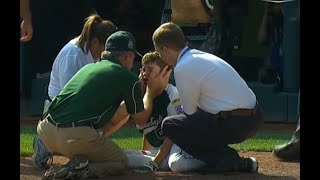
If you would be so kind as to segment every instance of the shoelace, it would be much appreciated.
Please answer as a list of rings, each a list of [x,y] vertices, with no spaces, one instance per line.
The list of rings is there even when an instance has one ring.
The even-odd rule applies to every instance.
[[[51,165],[53,162],[53,154],[52,153],[48,153],[49,159],[48,157],[47,163]]]
[[[159,166],[153,161],[149,161],[148,163],[144,165],[137,169],[135,169],[135,172],[140,173],[145,173],[157,171],[159,168]]]
[[[47,170],[43,176],[43,179],[52,179],[52,177],[59,179],[85,179],[89,177],[89,170],[88,161],[84,162],[83,162],[73,159],[72,158],[69,162],[63,165],[57,166],[53,166]],[[98,177],[93,177],[96,178]]]
[[[159,167],[154,161],[150,161],[144,166],[147,167],[152,171],[156,171],[160,168]]]

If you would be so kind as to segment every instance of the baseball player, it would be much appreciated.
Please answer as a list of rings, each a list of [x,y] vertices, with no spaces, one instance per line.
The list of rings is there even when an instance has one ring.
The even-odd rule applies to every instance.
[[[139,125],[136,126],[142,134],[143,132],[143,140],[142,151],[125,151],[128,158],[128,166],[131,168],[135,168],[137,172],[144,173],[152,171],[157,171],[158,169],[165,170],[170,170],[174,172],[184,172],[198,169],[204,166],[204,162],[193,157],[182,150],[170,140],[164,136],[161,129],[161,125],[164,118],[168,116],[182,114],[183,112],[178,93],[177,88],[171,84],[168,84],[162,93],[154,99],[152,112],[148,120],[145,124]],[[160,58],[158,53],[154,51],[155,52],[150,52],[144,55],[142,59],[142,66],[140,74],[140,78],[142,82],[142,89],[145,91],[149,76],[152,71],[160,72],[166,65]],[[161,148],[158,150],[151,147]]]

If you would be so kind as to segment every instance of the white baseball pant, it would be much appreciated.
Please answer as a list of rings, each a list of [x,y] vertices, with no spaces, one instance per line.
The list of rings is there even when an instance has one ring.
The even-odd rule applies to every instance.
[[[196,170],[202,168],[205,164],[206,163],[193,157],[184,151],[179,147],[175,144],[171,147],[170,153],[160,166],[160,170],[165,171],[171,170],[173,172],[187,172]],[[158,151],[158,149],[154,149],[150,151],[145,151],[146,155],[141,152],[141,150],[125,150],[125,154],[127,155],[128,159],[128,167],[131,168],[135,169],[146,164],[148,162],[154,159]]]

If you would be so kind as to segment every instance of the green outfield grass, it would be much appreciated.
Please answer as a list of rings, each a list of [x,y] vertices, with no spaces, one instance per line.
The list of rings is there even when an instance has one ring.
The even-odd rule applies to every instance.
[[[275,145],[284,143],[291,139],[292,131],[260,131],[254,138],[246,140],[245,142],[238,144],[230,145],[238,150],[251,151],[262,151],[269,152],[273,149]],[[134,128],[124,127],[112,136],[112,139],[121,147],[125,149],[141,149],[141,143],[142,135]],[[20,126],[20,156],[31,156],[33,153],[32,142],[33,138],[36,134],[36,126]]]

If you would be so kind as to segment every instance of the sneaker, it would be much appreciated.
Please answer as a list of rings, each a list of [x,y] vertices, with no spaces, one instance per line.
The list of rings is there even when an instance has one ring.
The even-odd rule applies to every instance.
[[[285,161],[300,161],[300,128],[298,128],[294,133],[290,141],[286,143],[281,145],[277,145],[273,150],[273,155],[279,159]]]
[[[88,159],[82,156],[77,156],[73,158],[66,164],[60,166],[52,167],[46,171],[44,175],[42,176],[42,180],[57,180],[74,179],[72,180],[80,179],[84,179],[89,177],[89,163]]]
[[[258,163],[255,158],[251,157],[241,157],[239,170],[241,171],[248,172],[257,172],[258,170]]]
[[[150,161],[144,165],[135,170],[135,172],[140,173],[145,173],[157,171],[159,169],[159,165],[153,161],[152,160]]]
[[[299,161],[300,159],[300,142],[291,141],[289,142],[281,145],[277,145],[273,150],[273,155],[279,159],[285,161]]]
[[[51,164],[53,160],[53,153],[48,151],[48,150],[45,146],[43,142],[39,137],[40,136],[35,136],[33,140],[33,145],[34,153],[32,157],[33,165],[38,169],[47,169],[49,168],[49,164]]]

